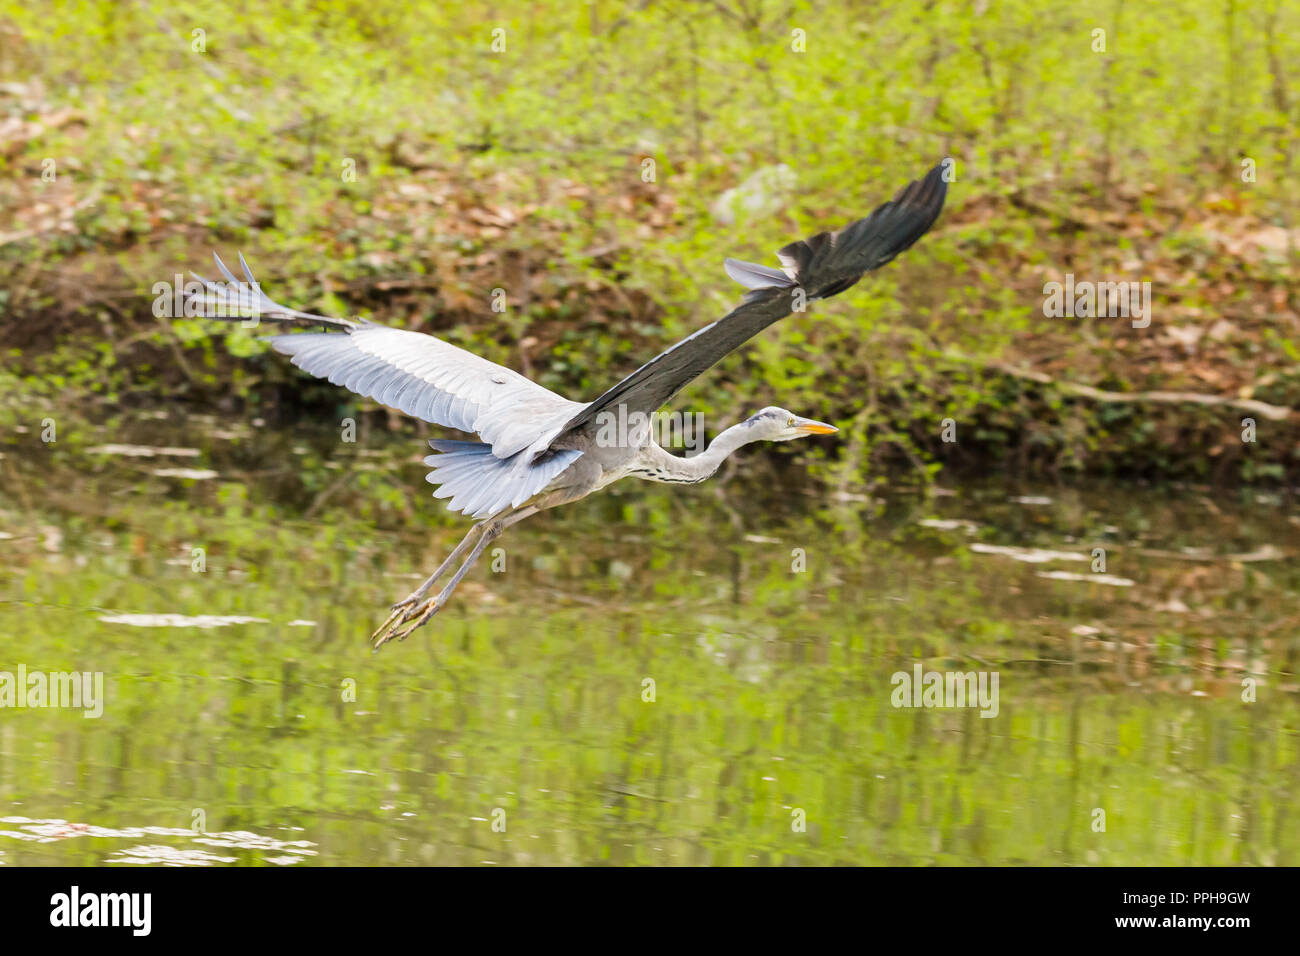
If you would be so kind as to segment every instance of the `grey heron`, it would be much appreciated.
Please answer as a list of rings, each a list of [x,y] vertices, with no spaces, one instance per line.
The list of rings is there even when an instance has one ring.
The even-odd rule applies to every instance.
[[[324,317],[284,307],[264,295],[240,254],[245,280],[237,279],[214,253],[226,284],[198,278],[202,291],[190,291],[205,316],[215,307],[222,318],[248,318],[325,329],[269,336],[270,345],[304,371],[425,421],[479,436],[479,441],[435,439],[428,442],[435,453],[425,459],[436,498],[450,498],[449,507],[476,520],[452,552],[416,590],[397,603],[370,639],[375,649],[393,639],[403,640],[438,612],[490,542],[514,524],[541,511],[580,499],[623,477],[690,485],[710,477],[735,450],[755,441],[782,441],[836,431],[836,427],[770,406],[717,434],[704,451],[689,458],[670,454],[655,439],[649,418],[692,380],[763,329],[814,300],[834,297],[914,244],[936,221],[947,195],[946,159],[865,217],[841,229],[785,245],[777,254],[781,269],[726,259],[725,272],[748,290],[737,308],[662,352],[590,403],[570,401],[518,373],[430,335],[359,320]],[[428,594],[454,567],[454,573],[435,597]]]

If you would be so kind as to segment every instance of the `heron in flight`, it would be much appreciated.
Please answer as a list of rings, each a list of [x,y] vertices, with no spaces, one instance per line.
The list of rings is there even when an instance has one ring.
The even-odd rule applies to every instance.
[[[546,509],[576,501],[625,476],[676,484],[695,484],[713,475],[728,456],[746,444],[834,433],[836,427],[770,406],[717,434],[706,450],[692,457],[673,456],[654,440],[649,417],[707,369],[762,330],[814,300],[837,295],[914,244],[935,222],[946,198],[946,160],[865,217],[839,230],[789,244],[777,253],[781,269],[726,259],[726,274],[749,290],[737,308],[661,353],[590,403],[573,402],[510,370],[432,336],[360,320],[331,318],[286,308],[263,294],[240,254],[245,280],[238,280],[214,254],[227,283],[198,279],[204,291],[193,293],[202,315],[259,320],[326,329],[269,336],[270,345],[306,372],[425,421],[479,436],[479,441],[435,439],[428,442],[435,453],[425,458],[435,498],[450,498],[449,508],[477,520],[463,539],[419,588],[397,603],[370,639],[375,649],[392,640],[403,640],[440,610],[490,542],[515,523]],[[454,568],[436,597],[428,594]]]

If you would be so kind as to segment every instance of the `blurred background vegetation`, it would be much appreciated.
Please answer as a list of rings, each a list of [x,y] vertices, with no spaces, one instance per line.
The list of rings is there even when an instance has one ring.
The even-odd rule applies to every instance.
[[[47,707],[0,720],[0,863],[949,863],[1294,865],[1300,858],[1299,515],[1285,489],[1206,485],[1285,483],[1298,448],[1296,131],[1300,126],[1300,6],[1286,0],[792,3],[750,0],[495,4],[0,1],[0,634],[32,669],[105,673],[105,720]],[[769,330],[693,384],[676,407],[705,413],[710,432],[770,403],[840,424],[837,439],[758,448],[695,492],[630,481],[511,533],[500,573],[481,564],[438,620],[391,653],[368,655],[363,637],[458,541],[465,524],[428,497],[419,435],[433,430],[301,374],[239,326],[154,315],[155,286],[242,250],[271,296],[292,306],[426,330],[508,365],[573,398],[591,398],[659,350],[729,310],[742,291],[723,275],[724,256],[771,262],[777,247],[864,215],[945,155],[957,160],[947,208],[931,234],[868,281]],[[1001,719],[889,706],[892,673],[919,666],[1001,673]],[[1144,330],[1125,319],[1045,318],[1043,287],[1065,278],[1152,282],[1154,317]],[[509,834],[488,829],[496,807],[510,810]],[[194,808],[207,808],[209,837],[190,831]],[[792,807],[808,811],[807,833],[791,831]],[[1257,442],[1242,442],[1242,418],[1257,419]]]
[[[200,410],[287,415],[341,408],[393,429],[419,427],[299,375],[243,330],[154,317],[152,287],[182,272],[209,272],[210,250],[243,251],[272,297],[300,308],[368,317],[434,333],[509,365],[574,398],[590,398],[666,345],[726,311],[740,294],[720,268],[727,254],[766,262],[781,244],[860,217],[946,154],[958,161],[947,210],[932,235],[870,281],[771,330],[693,386],[679,406],[706,412],[716,427],[771,402],[839,423],[845,431],[821,474],[843,486],[885,480],[926,483],[937,469],[1005,467],[1032,474],[1118,473],[1231,481],[1282,481],[1297,449],[1295,415],[1260,422],[1259,442],[1241,442],[1241,407],[1095,399],[1077,386],[1113,392],[1178,391],[1291,407],[1299,403],[1295,134],[1300,122],[1300,7],[1284,2],[774,2],[770,0],[412,4],[405,2],[4,2],[0,19],[0,424],[37,423],[47,408],[95,419],[125,407],[185,404]],[[1151,282],[1155,302],[1149,329],[1116,320],[1043,317],[1043,284],[1064,277]],[[941,419],[958,423],[958,444],[940,442]],[[508,311],[491,311],[492,289],[506,290]],[[718,204],[737,187],[752,205]]]

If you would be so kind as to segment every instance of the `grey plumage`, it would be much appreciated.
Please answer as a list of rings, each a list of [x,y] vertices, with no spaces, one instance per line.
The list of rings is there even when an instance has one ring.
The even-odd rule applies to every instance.
[[[491,446],[483,443],[433,440],[429,444],[439,453],[423,459],[433,470],[425,477],[430,483],[441,486],[434,494],[435,498],[451,498],[448,508],[476,517],[485,517],[511,507],[518,507],[541,490],[583,453],[575,448],[551,452],[543,461],[524,466],[519,454],[504,460],[494,454]]]
[[[492,459],[474,456],[477,478],[463,467],[444,473],[447,486],[436,497],[451,497],[450,508],[480,519],[509,504],[523,501],[541,492],[557,472],[556,461],[570,462],[582,453],[548,454],[548,445],[564,421],[582,408],[519,374],[434,337],[415,332],[372,325],[341,335],[332,332],[284,334],[268,338],[273,347],[305,371],[430,423],[481,435]],[[444,474],[439,467],[429,477]],[[430,456],[430,465],[443,456]],[[495,492],[488,486],[499,482]]]
[[[693,483],[708,477],[733,450],[755,440],[786,440],[836,429],[771,406],[717,435],[706,451],[687,460],[669,455],[644,428],[610,441],[601,429],[604,415],[652,414],[689,382],[766,327],[812,300],[838,294],[915,243],[938,217],[947,194],[943,162],[866,217],[840,230],[788,244],[777,253],[782,269],[728,259],[725,272],[749,290],[738,307],[664,351],[590,403],[573,402],[512,371],[435,337],[360,320],[330,318],[283,307],[263,293],[240,255],[245,280],[237,279],[215,255],[226,285],[199,278],[204,290],[192,298],[227,319],[254,318],[278,323],[324,327],[330,331],[273,335],[269,343],[304,371],[425,421],[480,436],[481,441],[433,440],[427,479],[453,509],[482,520],[422,587],[401,602],[375,635],[376,645],[407,635],[438,610],[487,544],[508,526],[539,510],[574,501],[626,475],[674,483]],[[430,587],[463,556],[463,563],[436,599],[423,601]]]
[[[748,289],[785,288],[795,285],[797,280],[791,275],[784,271],[727,257],[724,261],[724,268],[728,276]]]
[[[728,275],[750,288],[741,305],[716,322],[693,333],[641,367],[566,422],[561,436],[592,423],[600,412],[623,404],[629,412],[651,413],[673,398],[685,385],[763,329],[802,306],[804,301],[832,296],[854,285],[864,273],[882,266],[916,242],[938,218],[946,196],[945,163],[939,163],[925,177],[908,185],[867,217],[833,233],[825,233],[784,246],[777,254],[791,283],[778,285],[776,270],[730,259],[727,265]],[[758,284],[764,279],[772,280],[772,285]]]

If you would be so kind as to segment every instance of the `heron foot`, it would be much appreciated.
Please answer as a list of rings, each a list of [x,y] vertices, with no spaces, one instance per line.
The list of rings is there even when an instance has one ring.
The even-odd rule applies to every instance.
[[[419,604],[424,597],[425,592],[418,590],[390,606],[391,612],[384,622],[371,635],[369,639],[375,650],[392,637],[387,632],[403,623],[408,617],[407,610]]]
[[[445,603],[445,600],[430,600],[415,610],[418,614],[415,620],[395,635],[395,639],[401,641],[425,623],[439,611]]]
[[[390,615],[371,636],[372,648],[377,650],[386,643],[392,640],[404,641],[411,633],[429,620],[443,605],[446,601],[437,599],[420,602],[421,596],[412,595],[394,605]]]

